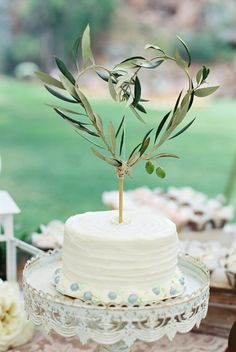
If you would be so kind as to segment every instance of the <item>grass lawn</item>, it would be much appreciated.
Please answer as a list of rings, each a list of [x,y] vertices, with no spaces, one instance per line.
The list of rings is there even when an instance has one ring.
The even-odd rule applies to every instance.
[[[21,214],[16,217],[18,235],[28,233],[37,228],[40,223],[45,223],[56,218],[64,220],[71,214],[84,211],[104,209],[101,200],[101,195],[104,190],[112,190],[117,188],[117,179],[114,173],[113,168],[99,160],[90,153],[88,144],[81,139],[66,122],[60,119],[45,103],[61,103],[55,98],[51,98],[41,85],[22,83],[12,80],[1,80],[0,85],[0,154],[2,158],[3,169],[0,179],[0,188],[8,190],[15,199],[22,210]],[[217,100],[205,107],[195,108],[190,114],[190,118],[197,115],[197,120],[187,133],[178,138],[168,142],[162,151],[175,153],[181,156],[181,160],[169,159],[160,161],[165,168],[168,175],[164,181],[152,175],[145,174],[143,163],[133,169],[133,180],[126,179],[126,189],[134,188],[145,184],[151,187],[185,186],[189,185],[212,196],[223,192],[236,148],[236,101]],[[122,115],[121,108],[110,102],[100,100],[92,102],[98,112],[107,119],[111,117],[117,126]],[[149,127],[141,124],[131,115],[126,124],[130,132],[127,138],[128,151],[139,142],[138,135],[142,136]],[[149,110],[150,127],[156,125],[165,111]],[[236,207],[236,193],[232,200]]]

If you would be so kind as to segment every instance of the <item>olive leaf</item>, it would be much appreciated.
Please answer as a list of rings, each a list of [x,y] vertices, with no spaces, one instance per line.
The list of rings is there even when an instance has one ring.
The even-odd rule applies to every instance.
[[[186,99],[184,105],[181,106],[176,110],[174,119],[173,120],[173,126],[172,124],[171,128],[174,127],[174,128],[178,126],[183,120],[187,113],[189,109],[189,103],[190,93],[187,93],[187,95],[188,99]]]
[[[135,108],[136,107],[140,100],[141,96],[141,86],[138,76],[135,77],[134,90],[134,99],[132,104]]]
[[[172,117],[165,131],[161,137],[160,141],[158,143],[155,147],[155,149],[156,149],[162,145],[169,137],[174,130],[182,121],[186,115],[188,111],[188,108],[189,104],[187,101],[184,106],[182,108],[178,108],[172,116]]]
[[[56,57],[55,56],[55,60],[58,67],[62,74],[74,85],[75,83],[75,79],[68,69],[67,68],[63,61],[60,59]]]
[[[142,155],[143,155],[146,150],[148,147],[150,143],[150,137],[148,137],[142,145],[139,151],[141,156]]]
[[[95,122],[96,126],[98,130],[102,135],[103,132],[103,122],[100,116],[94,112]]]
[[[176,112],[177,108],[178,108],[181,96],[182,96],[183,90],[180,91],[182,92],[180,92],[175,104],[175,106],[173,112]]]
[[[153,127],[150,131],[149,130],[145,136],[144,136],[140,149],[139,148],[140,155],[143,155],[150,143],[150,137],[148,137],[151,133],[153,131]]]
[[[213,93],[220,87],[218,86],[211,86],[213,87],[200,88],[194,91],[194,95],[198,97],[205,97],[212,94]]]
[[[56,113],[62,117],[62,118],[66,120],[80,130],[81,130],[93,136],[98,137],[100,136],[95,132],[90,130],[86,127],[85,126],[89,124],[75,120],[69,117],[63,113],[59,110],[58,109],[54,109]]]
[[[190,110],[193,104],[194,98],[194,90],[193,90],[190,96],[188,108],[188,112]]]
[[[130,69],[138,67],[144,67],[142,68],[152,69],[157,67],[163,63],[161,62],[165,61],[162,59],[161,60],[157,59],[150,60],[140,56],[141,57],[137,56],[138,57],[133,57],[125,60],[123,61],[114,68],[119,69]]]
[[[86,114],[75,111],[61,106],[51,104],[47,104],[48,106],[52,108],[56,108],[62,111],[67,112],[73,114],[84,116],[88,116]]]
[[[181,106],[180,104],[181,109],[185,109],[184,108],[187,103],[186,109],[188,110],[186,111],[189,111],[193,103],[194,97],[194,90],[188,90],[188,91],[184,97],[181,102]]]
[[[159,154],[149,157],[149,160],[155,160],[160,158],[164,158],[168,157],[172,158],[176,158],[180,159],[179,158],[177,155],[169,153],[159,153]]]
[[[196,118],[195,118],[191,121],[183,128],[177,133],[173,136],[169,138],[170,140],[178,136],[188,129],[192,124]]]
[[[75,86],[62,74],[60,74],[60,78],[62,83],[64,87],[67,91],[72,97],[80,102],[80,100],[75,90]]]
[[[113,85],[111,77],[109,77],[108,81],[108,85],[110,94],[114,101],[117,101],[117,94],[115,89]]]
[[[38,78],[43,82],[46,84],[51,85],[58,88],[63,89],[65,89],[63,85],[60,81],[45,73],[41,71],[36,71],[35,73]]]
[[[129,158],[127,164],[131,167],[139,160],[141,155],[139,151],[134,152]]]
[[[155,144],[160,133],[165,124],[165,123],[167,120],[171,112],[170,110],[162,119],[161,122],[160,122],[155,135],[154,144]]]
[[[129,158],[129,160],[141,145],[143,143],[139,143],[132,151],[130,154]],[[140,153],[139,152],[139,154],[140,154]]]
[[[149,130],[145,135],[143,139],[142,144],[143,145],[148,137],[150,135],[154,128],[153,128]]]
[[[111,158],[106,157],[105,160],[107,163],[115,167],[117,167],[121,166],[121,162],[118,161],[118,160]]]
[[[175,54],[175,58],[176,62],[181,68],[186,69],[187,65],[185,61],[181,56],[178,49],[176,49]]]
[[[197,84],[201,84],[203,79],[203,69],[204,69],[202,66],[201,70],[200,68],[196,75],[196,80]]]
[[[162,135],[160,139],[160,140],[155,147],[155,149],[156,149],[162,145],[168,138],[174,129],[174,125],[170,126],[171,127],[167,126],[167,128],[163,134]],[[176,116],[174,114],[174,116],[172,118]]]
[[[140,63],[137,63],[138,68],[139,67],[143,67],[149,69],[153,69],[161,65],[164,61],[165,60],[152,60],[152,61],[147,59],[143,61],[140,61]]]
[[[84,31],[82,38],[82,53],[83,65],[84,69],[91,65],[95,63],[91,49],[90,38],[90,27],[88,24],[86,28]]]
[[[108,126],[110,141],[110,145],[113,152],[114,153],[115,153],[116,147],[116,142],[115,131],[112,121],[109,121],[109,128]]]
[[[203,83],[205,81],[209,74],[210,70],[209,68],[206,68],[206,66],[203,66]]]
[[[137,119],[141,122],[145,124],[146,123],[140,115],[131,104],[130,107],[130,108],[133,113]]]
[[[113,83],[116,83],[116,81],[114,77],[110,75],[110,73],[105,70],[104,71],[98,70],[96,70],[97,75],[105,81],[108,82],[110,76],[111,78]]]
[[[135,107],[136,109],[146,114],[147,112],[143,106],[143,104],[142,106],[139,102]],[[141,102],[141,99],[140,100]]]
[[[114,67],[117,69],[128,69],[132,68],[139,67],[138,64],[139,66],[141,62],[145,61],[145,58],[141,56],[133,56],[135,57],[131,57],[124,60]]]
[[[59,99],[60,99],[67,102],[74,103],[78,103],[78,101],[70,99],[54,90],[46,85],[45,86],[45,87],[51,94]]]
[[[104,151],[105,149],[105,148],[98,144],[93,141],[80,133],[79,131],[75,130],[75,132],[79,134],[81,138],[85,139],[85,140],[99,148],[103,149]]]
[[[146,44],[145,46],[145,50],[149,49],[153,49],[161,52],[164,54],[166,53],[162,50],[164,49],[162,49],[158,46],[154,44]]]
[[[125,133],[124,129],[123,129],[120,142],[119,155],[121,156],[123,148],[124,143],[124,139]]]
[[[75,86],[76,93],[77,93],[84,108],[89,118],[93,123],[95,120],[94,114],[91,106],[89,102],[85,96],[80,90],[78,87],[79,86]]]
[[[84,122],[79,121],[72,118],[66,115],[60,111],[61,109],[57,107],[53,108],[54,110],[55,111],[62,117],[70,122],[74,123],[72,124],[87,125],[91,125],[91,124]]]
[[[189,108],[189,105],[191,94],[192,93],[189,89],[188,91],[183,98],[180,105],[180,108],[183,109],[186,104],[187,104]]]
[[[177,39],[181,42],[185,49],[188,57],[188,67],[190,67],[191,63],[191,57],[189,49],[187,45],[182,38],[177,35]]]
[[[74,61],[75,64],[78,70],[79,70],[78,55],[79,57],[79,50],[81,42],[80,35],[74,42],[72,48],[72,54]]]
[[[92,147],[91,150],[95,156],[104,161],[113,166],[118,167],[121,165],[120,161],[117,160],[113,158],[109,158],[105,156],[97,150],[96,149]]]
[[[106,157],[97,150],[96,149],[92,147],[91,150],[95,156],[99,158],[104,161],[106,160]]]
[[[115,136],[117,138],[122,127],[125,119],[125,115],[124,115],[117,130]]]

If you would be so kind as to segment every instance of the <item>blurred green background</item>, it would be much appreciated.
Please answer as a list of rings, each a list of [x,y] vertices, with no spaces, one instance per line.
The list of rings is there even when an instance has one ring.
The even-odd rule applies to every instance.
[[[10,192],[22,210],[21,215],[17,216],[16,229],[18,236],[22,237],[27,235],[37,228],[39,224],[58,218],[64,220],[70,215],[81,211],[103,209],[101,195],[103,191],[117,189],[117,179],[111,167],[91,155],[89,147],[64,121],[60,120],[46,104],[57,102],[44,89],[34,76],[35,69],[39,68],[57,76],[53,58],[57,54],[73,69],[71,49],[74,41],[83,31],[87,23],[90,23],[92,34],[92,44],[97,62],[111,64],[125,57],[142,52],[144,45],[149,42],[157,43],[171,52],[177,45],[175,35],[180,35],[189,45],[194,60],[193,72],[203,63],[211,68],[210,85],[219,84],[221,87],[213,99],[203,102],[198,98],[189,118],[197,116],[197,120],[189,131],[178,139],[169,142],[164,149],[180,156],[181,160],[165,160],[161,163],[167,171],[167,177],[164,181],[148,175],[144,172],[144,164],[134,168],[133,179],[126,179],[126,190],[147,184],[148,187],[191,186],[213,197],[225,190],[230,176],[232,185],[236,174],[231,172],[236,152],[236,8],[235,0],[224,2],[215,0],[199,1],[156,0],[151,1],[131,0],[127,1],[103,0],[49,0],[45,2],[34,0],[0,0],[0,153],[2,160],[2,171],[0,181],[0,188]],[[157,76],[147,75],[146,93],[152,97],[154,102],[148,110],[150,118],[150,126],[155,126],[178,94],[183,80],[173,66],[161,70]],[[119,122],[123,110],[107,99],[107,93],[91,75],[82,83],[97,111],[107,120],[112,118],[116,126]],[[127,148],[132,148],[143,128],[131,115],[128,123],[129,131]],[[236,194],[231,186],[230,193],[230,201],[236,206]]]

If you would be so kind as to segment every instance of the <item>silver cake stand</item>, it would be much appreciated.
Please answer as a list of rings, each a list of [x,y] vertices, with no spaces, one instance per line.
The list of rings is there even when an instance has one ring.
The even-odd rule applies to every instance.
[[[87,303],[61,295],[55,289],[51,283],[54,270],[61,266],[61,251],[54,251],[32,259],[26,263],[23,275],[23,287],[26,310],[29,318],[37,325],[41,325],[47,333],[52,330],[65,337],[73,337],[77,336],[82,344],[92,340],[98,343],[100,351],[129,351],[136,340],[151,342],[155,341],[166,335],[172,340],[177,332],[187,333],[195,326],[199,326],[201,321],[206,315],[208,307],[209,293],[209,274],[207,269],[202,263],[187,255],[179,255],[179,266],[185,276],[186,288],[184,294],[178,297],[143,306],[123,307],[96,305]]]

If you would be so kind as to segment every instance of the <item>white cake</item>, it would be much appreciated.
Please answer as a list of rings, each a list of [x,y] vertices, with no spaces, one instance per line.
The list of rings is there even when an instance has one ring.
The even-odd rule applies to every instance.
[[[124,222],[119,224],[117,218],[117,211],[90,212],[73,216],[68,219],[65,225],[65,230],[62,260],[62,269],[55,270],[54,281],[57,288],[61,293],[87,301],[126,304],[137,304],[164,299],[172,296],[176,296],[183,291],[184,280],[177,266],[178,238],[175,225],[168,218],[158,217],[150,212],[136,211],[126,211],[124,215]]]

